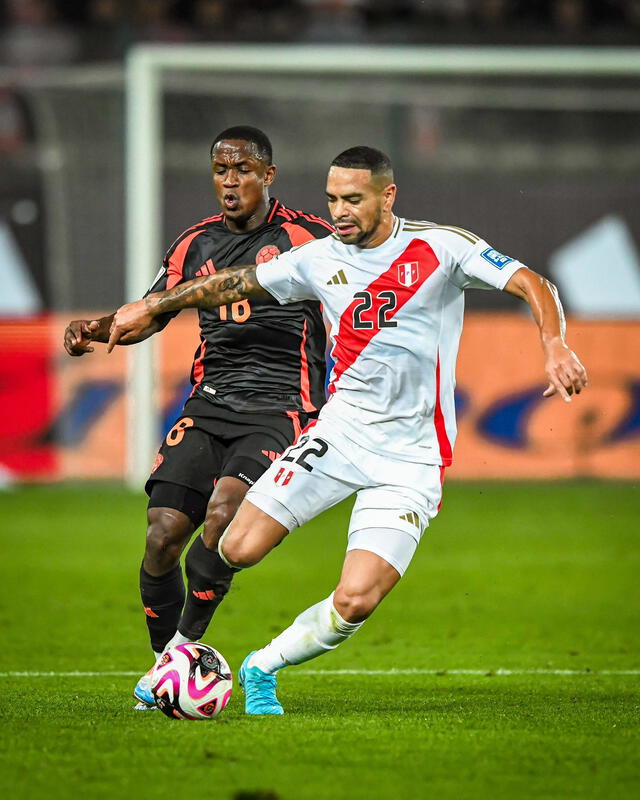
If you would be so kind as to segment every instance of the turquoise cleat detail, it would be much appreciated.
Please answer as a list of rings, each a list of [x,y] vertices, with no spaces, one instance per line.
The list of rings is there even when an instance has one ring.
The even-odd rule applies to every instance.
[[[256,666],[248,667],[249,658],[257,651],[252,651],[245,658],[240,668],[238,675],[239,682],[245,693],[245,713],[252,715],[284,715],[284,710],[277,698],[275,690],[277,683],[275,675],[266,673]]]
[[[151,691],[151,676],[153,671],[153,667],[140,678],[134,690],[133,695],[138,702],[134,709],[139,710],[152,709],[157,707],[155,699]]]

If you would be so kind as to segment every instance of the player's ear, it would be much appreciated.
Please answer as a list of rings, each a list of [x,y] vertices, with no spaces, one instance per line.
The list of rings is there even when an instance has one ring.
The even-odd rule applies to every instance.
[[[264,182],[265,186],[270,186],[274,182],[277,172],[277,168],[275,164],[270,164],[272,165],[267,166],[265,170],[264,177]]]
[[[396,198],[397,190],[397,186],[394,184],[388,184],[383,191],[383,210],[389,212],[393,207]]]

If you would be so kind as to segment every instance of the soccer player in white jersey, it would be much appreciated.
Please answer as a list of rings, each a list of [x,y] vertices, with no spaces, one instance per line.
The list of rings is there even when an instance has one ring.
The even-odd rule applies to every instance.
[[[567,402],[588,384],[585,369],[566,343],[564,315],[554,285],[516,260],[500,253],[475,235],[458,227],[398,218],[392,213],[396,192],[389,158],[370,147],[354,147],[337,156],[330,168],[325,192],[337,234],[300,246],[264,264],[230,269],[185,283],[121,308],[116,314],[109,347],[133,337],[157,315],[189,307],[205,308],[269,293],[281,303],[319,299],[329,320],[334,366],[329,389],[330,398],[318,417],[255,484],[218,544],[221,558],[238,570],[256,564],[292,530],[354,493],[357,497],[349,525],[347,550],[340,580],[333,593],[302,613],[265,647],[246,656],[238,674],[246,695],[246,712],[252,714],[283,714],[276,694],[276,672],[286,666],[302,663],[333,649],[356,632],[403,575],[426,528],[440,509],[444,468],[451,464],[456,429],[454,405],[455,364],[463,320],[464,290],[469,287],[504,290],[527,301],[540,332],[548,385],[544,396],[560,395]]]

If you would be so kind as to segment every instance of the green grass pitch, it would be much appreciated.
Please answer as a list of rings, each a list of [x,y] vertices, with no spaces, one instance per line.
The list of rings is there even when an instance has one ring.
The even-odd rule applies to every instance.
[[[0,493],[0,619],[3,633],[0,654],[0,796],[13,799],[210,797],[222,800],[358,800],[366,798],[640,798],[640,610],[639,486],[585,482],[565,484],[453,484],[446,486],[444,509],[425,536],[408,574],[356,637],[330,655],[280,674],[280,696],[287,712],[282,718],[245,718],[239,688],[219,720],[197,723],[170,721],[158,712],[134,713],[131,689],[151,661],[136,581],[145,528],[145,498],[108,486],[28,488]],[[239,576],[205,639],[223,652],[235,671],[247,651],[265,643],[300,611],[330,593],[340,571],[349,504],[335,508],[294,534],[260,565]],[[98,673],[93,676],[64,676],[73,671]]]

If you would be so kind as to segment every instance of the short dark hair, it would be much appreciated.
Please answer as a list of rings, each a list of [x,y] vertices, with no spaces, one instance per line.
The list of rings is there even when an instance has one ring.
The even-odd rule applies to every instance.
[[[393,181],[393,169],[389,157],[381,151],[367,146],[355,146],[344,151],[334,158],[331,165],[343,168],[358,169],[366,169],[370,170],[373,176],[388,174]]]
[[[217,143],[223,140],[240,140],[249,142],[256,145],[260,159],[268,165],[272,164],[273,155],[271,142],[265,133],[259,129],[249,126],[233,126],[224,130],[215,137],[210,149],[210,159],[213,154],[213,150]]]

